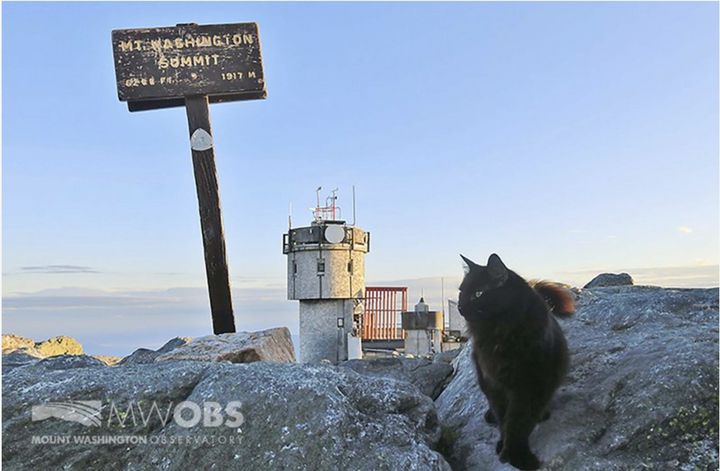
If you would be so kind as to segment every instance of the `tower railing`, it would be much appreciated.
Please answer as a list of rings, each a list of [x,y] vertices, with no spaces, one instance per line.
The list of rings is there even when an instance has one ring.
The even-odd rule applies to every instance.
[[[365,287],[365,306],[362,324],[362,340],[404,340],[404,332],[401,327],[401,313],[407,310],[407,287]]]

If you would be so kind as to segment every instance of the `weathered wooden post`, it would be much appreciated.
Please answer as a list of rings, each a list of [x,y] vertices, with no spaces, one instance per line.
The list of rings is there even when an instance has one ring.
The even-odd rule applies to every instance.
[[[233,313],[214,153],[214,147],[209,116],[209,103],[266,98],[266,94],[257,24],[253,23],[215,25],[180,24],[175,27],[113,30],[112,38],[118,94],[119,100],[127,101],[130,112],[185,106],[188,120],[193,166],[199,205],[205,260],[214,334],[236,332]]]

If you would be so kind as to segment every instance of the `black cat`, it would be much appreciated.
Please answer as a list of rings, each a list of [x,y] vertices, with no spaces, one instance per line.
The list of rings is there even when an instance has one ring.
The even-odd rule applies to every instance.
[[[519,469],[532,470],[539,468],[540,462],[529,448],[528,438],[536,424],[549,416],[547,408],[553,394],[563,379],[568,367],[568,349],[562,330],[551,313],[561,316],[574,314],[575,306],[573,294],[561,285],[549,282],[537,282],[532,286],[517,274],[507,268],[496,254],[491,254],[485,267],[478,265],[461,255],[469,268],[460,286],[458,309],[466,320],[473,339],[473,357],[480,387],[488,399],[490,407],[485,416],[487,421],[498,425],[502,434],[496,448],[501,462],[508,462]]]

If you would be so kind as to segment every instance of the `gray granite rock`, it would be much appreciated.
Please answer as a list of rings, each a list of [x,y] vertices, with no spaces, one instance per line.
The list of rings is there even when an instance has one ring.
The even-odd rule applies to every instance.
[[[156,351],[162,354],[167,353],[177,348],[185,345],[192,341],[192,337],[175,337],[167,342],[161,347]]]
[[[635,284],[632,277],[626,273],[612,274],[614,273],[605,273],[598,275],[585,285],[583,289],[615,286],[627,286]]]
[[[351,360],[342,362],[341,366],[349,368],[361,374],[395,379],[413,384],[424,394],[434,399],[439,395],[453,370],[451,365],[446,363],[435,363],[427,359],[390,357],[365,360]]]
[[[295,362],[294,349],[289,329],[283,327],[254,332],[242,332],[213,335],[197,338],[186,344],[173,349],[156,357],[154,362],[173,361],[221,361],[235,363],[247,363],[257,361],[288,362]]]
[[[2,355],[2,374],[5,374],[18,367],[23,366],[37,362],[42,358],[34,349],[28,349],[23,348],[14,350]]]
[[[140,348],[136,350],[131,354],[118,362],[117,365],[142,364],[153,363],[158,356],[169,352],[190,342],[192,339],[188,337],[177,337],[170,340],[157,350],[153,350],[144,348]]]
[[[668,469],[695,470],[718,469],[718,289],[668,289],[634,286],[581,290],[576,316],[561,321],[571,352],[570,373],[554,399],[550,418],[537,426],[531,437],[531,445],[548,470],[601,470]],[[468,344],[454,362],[455,375],[436,402],[444,428],[442,446],[455,469],[484,470],[514,469],[498,462],[494,448],[500,433],[482,419],[488,403],[478,387]]]
[[[21,364],[13,365],[9,365],[3,364],[3,374],[8,373],[15,370],[15,368],[22,368],[25,373],[32,371],[41,374],[48,371],[67,370],[76,368],[105,367],[108,365],[95,357],[84,355],[58,355],[42,359],[32,358],[33,361],[28,361]],[[3,357],[4,363],[8,359],[12,360],[15,355],[23,355],[18,351]]]
[[[33,368],[49,371],[74,369],[75,368],[106,367],[106,363],[94,357],[82,354],[84,355],[61,355],[49,357],[41,360],[31,366]]]
[[[331,366],[256,362],[248,364],[173,361],[150,364],[127,365],[119,368],[87,368],[39,373],[29,368],[19,368],[6,376],[3,385],[3,467],[10,470],[31,469],[115,469],[138,470],[159,469],[286,470],[451,470],[444,458],[433,450],[441,432],[432,400],[406,382],[358,374],[347,368]],[[223,424],[205,427],[202,422],[188,428],[169,414],[170,420],[163,422],[161,414],[185,400],[201,406],[215,401],[223,407],[240,403],[241,427],[227,426],[232,420],[237,425],[237,414],[221,413]],[[32,421],[32,406],[45,403],[75,401],[74,415],[54,414],[53,404],[45,404],[41,420]],[[127,412],[130,402],[148,412],[155,403],[161,412],[144,423],[139,413],[122,415],[126,421],[122,427],[115,409]],[[122,436],[143,437],[135,441],[92,443],[92,437]],[[70,437],[66,443],[52,445],[32,443],[32,437]],[[79,411],[87,412],[84,422],[76,420]],[[193,414],[181,414],[181,420],[190,420]]]
[[[455,349],[438,353],[433,356],[432,361],[442,363],[452,364],[453,360],[458,356],[461,351],[461,348],[457,348]]]

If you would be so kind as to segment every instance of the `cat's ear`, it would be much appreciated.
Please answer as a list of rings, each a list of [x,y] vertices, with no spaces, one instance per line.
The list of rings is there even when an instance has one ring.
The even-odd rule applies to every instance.
[[[502,261],[499,256],[493,253],[489,256],[487,267],[488,273],[492,279],[500,284],[502,284],[507,280],[508,276],[508,270]]]
[[[461,254],[460,255],[464,263],[464,270],[466,274],[473,268],[479,266],[476,264],[471,260]]]

